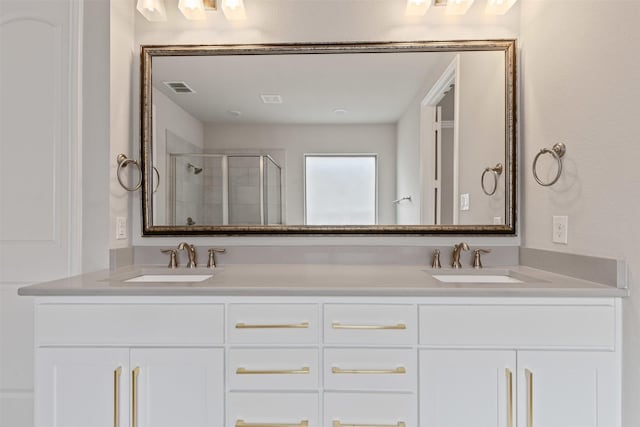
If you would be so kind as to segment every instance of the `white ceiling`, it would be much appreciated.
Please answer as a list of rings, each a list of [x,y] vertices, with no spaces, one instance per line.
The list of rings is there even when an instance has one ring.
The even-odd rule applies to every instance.
[[[394,123],[399,119],[413,98],[426,93],[425,82],[429,74],[436,72],[453,59],[453,53],[403,53],[262,55],[172,57],[157,57],[153,59],[153,85],[195,117],[205,123],[294,123],[298,124],[343,123]],[[183,81],[197,93],[176,95],[164,85],[164,81]],[[263,104],[260,98],[260,94],[279,94],[283,100],[282,104]],[[334,114],[335,109],[346,109],[346,114]],[[234,116],[228,111],[241,111],[241,116]]]

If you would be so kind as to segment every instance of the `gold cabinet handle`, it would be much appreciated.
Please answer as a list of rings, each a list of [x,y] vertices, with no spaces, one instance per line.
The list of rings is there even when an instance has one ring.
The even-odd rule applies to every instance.
[[[393,325],[377,325],[355,324],[343,324],[335,321],[332,325],[332,329],[346,329],[369,330],[404,330],[407,328],[405,323],[400,323]]]
[[[533,372],[525,368],[525,374],[527,381],[527,427],[533,427]]]
[[[235,328],[238,329],[304,329],[309,328],[309,322],[304,322],[293,324],[247,324],[240,322],[242,323],[236,323]]]
[[[120,401],[120,380],[122,369],[122,367],[118,367],[118,368],[114,370],[114,406],[113,408],[114,412],[113,417],[114,415],[114,424],[113,422],[114,427],[119,427],[120,411],[119,403]]]
[[[300,423],[296,424],[272,423],[246,423],[244,420],[238,419],[235,424],[235,427],[308,427],[310,421],[306,420],[302,420]]]
[[[131,414],[132,420],[131,427],[137,427],[138,415],[138,399],[137,395],[138,383],[138,377],[141,368],[137,367],[132,370],[131,385],[132,394],[131,398],[132,406],[132,410]]]
[[[251,375],[272,374],[310,374],[310,367],[303,367],[299,369],[283,370],[248,370],[244,367],[240,367],[236,369],[236,374],[247,374]]]
[[[513,378],[511,370],[508,368],[506,368],[505,371],[507,386],[507,423],[508,427],[513,427]]]
[[[387,425],[379,424],[346,424],[342,423],[338,420],[334,420],[332,425],[334,426],[332,427],[406,427],[406,426],[405,422],[401,421],[396,424]]]
[[[332,367],[332,373],[337,374],[406,374],[406,368],[401,366],[394,369],[344,369],[337,367]]]

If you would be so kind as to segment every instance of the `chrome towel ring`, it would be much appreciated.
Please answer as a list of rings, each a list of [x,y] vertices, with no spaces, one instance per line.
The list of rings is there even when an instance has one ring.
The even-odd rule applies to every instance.
[[[533,162],[532,169],[534,177],[538,184],[542,186],[550,186],[556,183],[560,177],[562,173],[562,165],[563,167],[562,158],[566,152],[566,148],[565,144],[561,143],[555,143],[551,149],[545,148],[541,149],[535,157]],[[538,176],[536,167],[538,160],[540,156],[547,153],[551,154],[556,161],[558,165],[557,172],[556,176],[549,182],[543,182]]]
[[[502,173],[504,169],[502,163],[498,163],[495,167],[491,168],[492,167],[486,167],[483,172],[481,176],[481,186],[484,193],[489,196],[494,195],[497,189],[499,177]],[[485,175],[490,172],[492,174],[494,183],[492,191],[488,191],[485,186],[484,179],[485,181]]]
[[[125,154],[121,153],[117,155],[117,161],[118,165],[116,174],[119,184],[126,190],[131,192],[140,189],[142,182],[142,172],[140,164],[137,160],[129,159]],[[121,171],[129,165],[129,164],[133,164],[137,167],[139,175],[136,185],[132,187],[128,187],[122,180],[121,175]],[[153,169],[157,177],[157,181],[153,191],[155,193],[159,186],[160,181],[160,177],[159,172],[154,165]]]

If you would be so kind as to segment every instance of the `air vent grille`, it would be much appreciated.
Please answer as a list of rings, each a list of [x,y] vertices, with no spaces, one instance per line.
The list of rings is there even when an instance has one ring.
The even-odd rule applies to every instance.
[[[281,95],[277,94],[260,94],[261,101],[265,104],[282,104],[283,102]]]
[[[173,92],[178,94],[191,93],[195,93],[195,91],[184,82],[178,81],[170,81],[168,82],[163,82],[166,86],[170,88]]]

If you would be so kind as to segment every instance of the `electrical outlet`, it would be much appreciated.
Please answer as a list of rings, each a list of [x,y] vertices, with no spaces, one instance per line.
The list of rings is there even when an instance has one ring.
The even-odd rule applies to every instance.
[[[568,242],[568,216],[553,216],[552,236],[552,240],[554,243],[567,244]]]
[[[116,220],[116,239],[119,240],[127,239],[127,218],[125,217],[117,217]]]
[[[469,194],[465,193],[460,195],[460,210],[463,211],[467,211],[470,209],[470,205]]]

